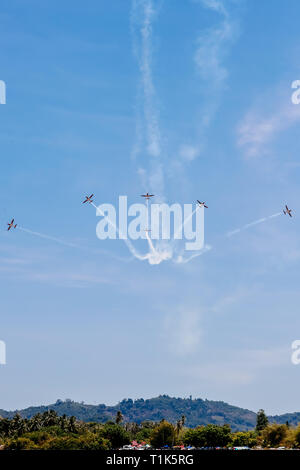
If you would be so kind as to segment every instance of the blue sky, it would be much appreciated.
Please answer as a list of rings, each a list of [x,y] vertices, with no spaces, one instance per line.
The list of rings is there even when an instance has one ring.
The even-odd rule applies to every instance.
[[[291,82],[300,78],[299,2],[244,0],[128,0],[72,2],[3,0],[0,9],[1,79],[7,83],[7,105],[0,105],[1,185],[1,230],[0,234],[1,320],[0,338],[7,344],[7,364],[0,367],[1,408],[14,409],[68,398],[89,403],[115,403],[124,398],[147,398],[161,394],[217,399],[254,410],[264,408],[269,414],[300,410],[298,396],[300,368],[291,363],[291,342],[300,337],[299,302],[300,243],[299,238],[299,145],[300,106],[291,104]],[[98,220],[92,207],[81,206],[82,196],[94,192],[97,202],[117,203],[119,195],[127,195],[129,203],[139,202],[139,194],[149,190],[166,202],[190,203],[199,198],[210,206],[205,215],[205,239],[211,250],[183,265],[167,261],[154,265],[133,258],[122,240],[98,240],[95,233]],[[227,238],[225,233],[281,211],[286,202],[294,209],[296,218],[275,217]],[[18,230],[5,233],[5,225],[12,216],[24,228],[63,240],[65,245]],[[138,250],[146,252],[147,242],[137,242]]]

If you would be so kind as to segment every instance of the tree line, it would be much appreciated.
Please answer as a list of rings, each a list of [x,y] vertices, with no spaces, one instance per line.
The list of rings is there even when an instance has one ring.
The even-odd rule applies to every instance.
[[[289,448],[300,448],[300,424],[296,427],[291,427],[288,422],[284,424],[269,423],[268,419],[263,410],[259,410],[255,429],[248,431],[242,431],[232,432],[230,426],[226,424],[222,425],[211,424],[201,425],[191,428],[186,427],[186,418],[182,415],[175,424],[164,420],[159,422],[145,421],[139,424],[132,422],[124,422],[122,412],[118,411],[114,420],[110,420],[105,423],[89,422],[88,423],[78,420],[73,416],[60,416],[53,410],[49,410],[42,413],[38,413],[30,419],[21,417],[18,413],[11,419],[5,418],[0,418],[0,445],[2,450],[102,450],[117,449],[134,441],[149,445],[154,448],[173,447],[181,445],[199,448],[211,448],[220,447],[224,448],[246,446],[252,448],[257,447],[268,448],[282,446]]]

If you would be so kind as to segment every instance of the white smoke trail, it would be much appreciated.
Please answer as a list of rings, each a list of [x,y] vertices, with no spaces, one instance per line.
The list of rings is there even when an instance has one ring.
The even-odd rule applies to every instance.
[[[197,253],[195,253],[185,258],[184,259],[183,255],[179,255],[175,260],[174,258],[174,262],[178,264],[185,264],[189,262],[193,259],[199,256],[201,256],[212,249],[212,246],[208,245],[205,245],[204,248]]]
[[[137,141],[134,147],[134,153],[136,157],[143,149],[143,141],[145,144],[145,152],[149,157],[149,170],[139,169],[139,173],[144,177],[147,175],[149,189],[155,188],[155,192],[159,194],[160,201],[164,201],[164,176],[162,160],[162,153],[161,134],[159,126],[159,115],[155,88],[153,80],[152,65],[152,39],[153,19],[156,12],[154,8],[152,0],[132,0],[131,21],[134,51],[137,57],[140,73],[141,91],[137,105],[141,110],[138,117],[139,120],[143,115],[144,123],[144,127],[138,119],[137,126]],[[156,241],[155,246],[149,234],[146,230],[146,237],[149,248],[149,253],[143,255],[143,259],[147,259],[150,264],[158,264],[163,261],[172,259],[174,252],[174,248],[165,241],[160,240]],[[149,206],[147,200],[147,212],[149,215]]]
[[[209,251],[212,250],[212,246],[206,244],[203,249],[198,252],[185,257],[180,253],[176,258],[174,257],[175,253],[171,246],[172,245],[166,245],[162,248],[155,248],[149,234],[149,230],[147,226],[146,233],[146,239],[147,239],[150,251],[145,254],[140,254],[128,239],[124,239],[124,241],[134,257],[142,261],[148,260],[149,264],[154,265],[160,264],[163,261],[173,260],[174,263],[179,264],[184,264],[188,263],[193,259],[200,256]],[[120,261],[129,261],[122,258],[118,257],[111,253],[97,250],[93,250],[49,235],[28,229],[18,225],[17,229],[35,236],[55,242],[68,247],[84,250],[98,254],[100,253],[112,256]],[[226,234],[228,238],[244,230],[279,216],[283,214],[283,212],[279,212],[269,216],[256,220]],[[100,208],[93,203],[91,203],[98,213],[103,216],[119,235],[119,231],[115,224],[102,212]],[[184,221],[180,229],[180,231],[195,213],[199,207],[198,206]],[[149,206],[147,200],[147,211]]]
[[[277,213],[272,215],[268,217],[269,219],[277,217],[283,214],[283,212],[279,212]]]
[[[174,238],[173,243],[176,242],[177,236],[181,234],[182,233],[182,229],[184,228],[186,224],[193,216],[199,208],[199,206],[197,206],[193,212],[186,218],[185,218],[183,222],[177,231],[174,235]]]
[[[149,236],[146,230],[146,237],[148,241],[150,249],[150,252],[143,255],[137,252],[129,240],[124,240],[130,251],[133,256],[141,261],[148,260],[149,264],[153,265],[158,264],[165,260],[168,260],[172,258],[172,251],[165,250],[161,251],[154,248],[152,241]],[[89,251],[94,253],[99,254],[99,251],[87,249],[88,248],[69,242],[67,242],[58,238],[51,236],[19,226],[17,226],[17,229],[38,237],[52,241],[71,248],[75,248]],[[113,222],[110,221],[97,206],[94,207],[100,212],[113,227],[119,235],[119,231]],[[128,261],[128,260],[118,257],[111,253],[108,253],[119,261]],[[105,254],[108,254],[106,251]]]
[[[20,230],[28,233],[32,235],[38,236],[38,237],[50,240],[63,245],[66,246],[73,248],[80,248],[77,245],[69,242],[64,241],[58,238],[44,234],[39,232],[33,231],[24,227],[22,227],[18,225],[16,228]]]
[[[134,155],[137,156],[141,153],[144,144],[145,153],[149,158],[147,162],[147,169],[143,168],[139,168],[139,174],[147,179],[146,183],[150,190],[154,188],[160,199],[164,201],[164,177],[162,161],[162,153],[161,134],[159,126],[159,114],[158,110],[156,92],[153,80],[152,67],[152,38],[153,20],[156,13],[152,0],[132,0],[131,19],[134,52],[137,58],[140,74],[140,91],[137,104],[138,110],[137,123],[136,127],[137,131],[137,138],[134,147]],[[139,255],[139,259],[146,259],[151,264],[158,264],[164,260],[172,258],[173,250],[159,239],[156,243],[155,247],[149,235],[149,227],[147,227],[146,234],[149,250],[147,254],[143,255]],[[149,224],[149,205],[147,200],[147,219]]]
[[[167,249],[165,248],[161,249],[161,248],[158,249],[154,248],[154,246],[150,237],[149,236],[148,231],[146,231],[146,236],[150,247],[150,251],[146,256],[145,260],[146,259],[148,260],[149,264],[159,264],[163,261],[169,260],[172,259],[173,253],[172,249],[168,246],[167,245]]]
[[[246,230],[251,227],[262,223],[267,221],[268,220],[279,216],[283,214],[283,212],[279,212],[274,214],[273,215],[262,218],[247,224],[241,227],[229,232],[227,232],[226,236],[229,237],[241,232],[241,231]]]
[[[145,143],[145,152],[150,158],[150,171],[139,167],[139,171],[144,177],[147,173],[149,189],[153,188],[160,193],[163,200],[164,178],[162,163],[162,154],[161,135],[159,123],[156,93],[153,80],[152,65],[152,39],[153,19],[156,14],[152,0],[132,0],[131,21],[134,51],[137,57],[140,71],[140,91],[138,98],[139,115],[137,122],[137,139],[133,151],[135,158],[143,149]],[[217,107],[227,75],[227,71],[223,64],[227,51],[237,36],[237,25],[225,7],[225,3],[221,0],[201,0],[203,5],[221,15],[222,21],[218,27],[209,30],[199,37],[197,50],[195,56],[195,61],[198,73],[201,78],[210,84],[211,95],[214,99],[202,114],[202,125],[205,129],[210,123]],[[176,232],[173,242],[166,247],[166,242],[157,241],[155,247],[150,237],[147,226],[146,237],[149,248],[149,253],[142,255],[137,252],[131,243],[125,241],[131,253],[140,260],[147,260],[152,264],[157,264],[166,259],[172,259],[177,263],[185,263],[211,249],[208,245],[199,253],[195,253],[185,258],[180,254],[174,260]],[[232,235],[267,220],[261,219],[232,232],[228,236]],[[197,209],[182,223],[179,233],[196,211]],[[193,157],[199,153],[197,148],[188,153]],[[141,115],[145,119],[142,125]]]
[[[230,237],[241,232],[242,231],[267,221],[268,220],[275,218],[283,214],[283,212],[279,212],[272,215],[262,218],[259,219],[250,223],[246,224],[240,228],[234,230],[227,233],[225,236]],[[199,256],[200,256],[209,251],[212,250],[212,246],[208,245],[206,245],[200,252],[196,253],[193,254],[188,257],[184,258],[183,255],[179,255],[174,261],[175,263],[184,264]]]
[[[130,240],[122,238],[127,246],[131,254],[136,258],[140,260],[148,259],[145,256],[147,255],[141,255],[134,247],[130,241]],[[101,211],[100,206],[96,206],[92,201],[91,204],[96,210],[96,213],[98,213],[104,217],[107,221],[113,228],[118,235],[118,237],[120,233],[118,227]]]
[[[179,236],[182,232],[182,228],[183,230],[186,224],[194,215],[197,211],[199,209],[200,209],[204,211],[204,209],[202,205],[201,207],[196,203],[197,204],[195,210],[186,218],[184,220],[180,227],[178,229],[176,233],[175,231],[173,242],[171,243],[175,244],[177,240],[177,236]]]
[[[253,222],[249,223],[244,226],[244,229],[246,229],[258,224],[259,224],[266,221],[267,219],[267,217],[266,217],[259,219]]]
[[[153,80],[152,63],[152,40],[153,20],[156,12],[152,0],[132,0],[131,19],[134,52],[137,58],[140,72],[140,91],[137,105],[139,109],[136,128],[137,130],[137,137],[133,151],[135,158],[143,149],[143,142],[145,145],[145,154],[149,156],[149,170],[139,168],[139,172],[143,177],[147,176],[149,188],[155,188],[155,193],[160,194],[161,201],[165,200],[163,194],[164,188],[164,177],[162,157],[162,145],[161,132],[159,126],[159,114],[158,110],[156,92]],[[175,255],[176,240],[169,243],[165,241],[159,240],[153,243],[147,230],[146,237],[150,251],[145,255],[139,255],[139,259],[146,259],[152,264],[158,264],[162,261],[172,259]],[[188,221],[193,216],[197,208],[183,223],[178,231],[179,233]],[[141,116],[144,120],[144,126],[141,122]],[[148,212],[149,207],[147,203],[147,210]],[[173,236],[176,239],[177,233]]]
[[[164,178],[161,160],[162,153],[161,136],[159,125],[158,111],[156,104],[157,99],[152,74],[152,24],[155,13],[152,0],[132,0],[131,19],[134,51],[137,57],[141,78],[141,92],[138,97],[138,103],[139,113],[137,126],[137,141],[134,146],[134,155],[141,153],[143,140],[146,145],[146,153],[150,158],[150,171],[148,171],[148,184],[150,189],[155,187],[157,192],[163,196],[164,184]],[[140,121],[141,114],[144,118],[144,127]]]
[[[149,225],[149,200],[148,198],[146,202],[147,212],[147,223],[146,232],[146,236],[150,250],[154,256],[156,254],[156,250],[155,249],[152,241],[150,237],[149,236],[149,230],[150,232]]]
[[[241,232],[242,229],[235,229],[235,230],[228,232],[227,232],[226,236],[229,237],[230,237],[236,234]]]
[[[122,262],[126,262],[130,261],[130,259],[117,256],[113,253],[103,250],[94,250],[88,247],[76,244],[71,242],[65,241],[56,237],[51,236],[46,234],[35,231],[33,231],[24,227],[18,225],[16,228],[17,229],[40,238],[46,239],[64,246],[77,249],[98,255],[101,254],[107,255],[114,258],[115,259]]]

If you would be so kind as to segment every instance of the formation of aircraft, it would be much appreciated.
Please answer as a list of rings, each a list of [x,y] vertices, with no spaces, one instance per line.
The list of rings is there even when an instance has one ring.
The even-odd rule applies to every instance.
[[[202,207],[208,208],[208,206],[204,204],[206,203],[204,202],[200,202],[198,199],[197,202],[201,208]]]
[[[283,212],[286,216],[287,214],[291,217],[292,217],[292,213],[291,215],[292,210],[287,207],[289,206],[285,205],[285,210],[284,208]]]
[[[146,198],[148,200],[155,195],[151,194],[149,194],[148,192],[145,194],[140,196]]]
[[[13,218],[10,223],[7,224],[8,226],[7,230],[9,231],[10,230],[17,227],[17,224],[14,223],[14,218]],[[90,203],[94,202],[93,201],[94,194],[89,195],[91,196],[86,196],[84,201],[82,202],[83,204],[87,202]],[[283,209],[283,213],[292,217],[292,209],[289,209],[287,205],[285,205],[285,209]],[[143,197],[147,199],[148,200],[153,197],[155,195],[147,193],[140,196]],[[198,200],[197,201],[198,205],[201,207],[208,208],[208,207],[205,203]],[[150,230],[146,228],[146,232],[150,232]]]
[[[17,226],[17,224],[14,224],[14,219],[12,219],[10,223],[6,224],[8,225],[8,230],[7,228],[8,232],[11,228],[16,228]]]
[[[93,198],[94,194],[89,195],[91,196],[86,196],[86,198],[83,202],[83,204],[87,202],[92,203],[93,201],[92,196]]]
[[[292,210],[287,207],[289,206],[285,205],[285,209],[283,209],[283,213],[292,217],[292,213],[291,215]],[[83,204],[87,202],[92,203],[94,194],[89,195],[91,196],[86,196],[84,202],[83,200]],[[155,195],[147,193],[140,196],[146,198],[147,201]],[[202,201],[197,200],[198,205],[201,207],[208,208],[208,207],[205,202],[200,202]],[[12,221],[9,225],[8,230],[10,230],[13,226],[15,229],[16,225],[13,225],[14,221],[14,220],[13,218]]]

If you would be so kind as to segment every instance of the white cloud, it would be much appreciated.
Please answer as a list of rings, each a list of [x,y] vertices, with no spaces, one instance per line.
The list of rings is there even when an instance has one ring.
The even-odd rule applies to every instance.
[[[197,71],[202,78],[209,81],[211,86],[216,87],[222,87],[228,75],[228,71],[224,65],[224,61],[230,47],[236,38],[238,33],[238,27],[237,23],[233,18],[229,10],[225,8],[225,4],[221,1],[213,0],[200,0],[203,6],[219,13],[223,18],[222,22],[217,27],[206,29],[198,38],[197,42],[198,46],[195,55],[195,60]]]
[[[272,111],[266,114],[262,106],[257,109],[253,109],[248,112],[242,120],[237,129],[238,139],[238,145],[244,149],[246,157],[251,158],[266,155],[269,151],[268,146],[278,135],[280,133],[288,129],[300,120],[300,106],[294,105],[291,103],[285,104],[285,102]]]
[[[179,152],[180,157],[186,162],[190,162],[194,160],[199,154],[199,148],[195,146],[191,145],[181,145]]]
[[[202,331],[200,327],[200,316],[199,312],[193,309],[181,308],[176,311],[169,314],[165,317],[165,333],[170,351],[176,355],[181,356],[190,355],[195,353],[199,347],[202,335]]]
[[[195,154],[194,158],[201,154],[205,145],[204,140],[204,136],[206,131],[210,125],[217,111],[229,73],[226,63],[226,59],[232,46],[239,36],[239,24],[233,2],[218,0],[198,0],[197,3],[214,12],[218,15],[219,19],[215,26],[203,30],[198,36],[196,42],[196,49],[194,55],[195,70],[201,81],[198,86],[203,90],[203,97],[197,121],[197,142]]]
[[[227,358],[223,351],[219,351],[220,356],[217,361],[209,361],[208,356],[203,360],[202,364],[190,365],[184,368],[187,375],[210,382],[216,386],[248,385],[252,383],[268,369],[276,369],[285,366],[290,365],[290,360],[291,354],[290,345],[276,348],[262,349],[242,350],[230,352],[226,352]]]
[[[250,296],[251,292],[249,289],[243,288],[241,288],[231,294],[228,294],[217,300],[211,308],[212,312],[217,313],[223,314],[224,313],[230,308],[230,309],[236,304],[242,300],[245,301],[245,298]]]

